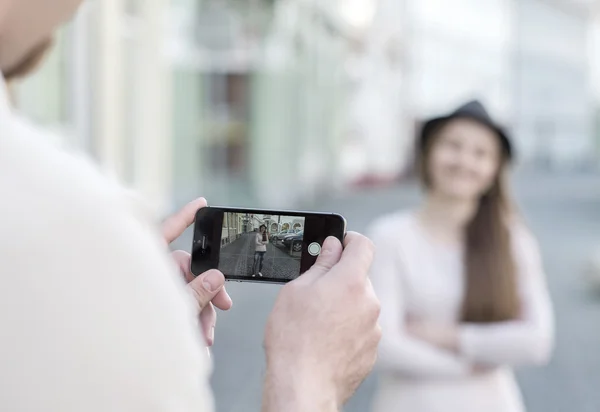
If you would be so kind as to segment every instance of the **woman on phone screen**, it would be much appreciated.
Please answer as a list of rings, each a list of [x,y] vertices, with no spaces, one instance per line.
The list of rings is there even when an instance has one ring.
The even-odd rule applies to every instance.
[[[256,233],[255,242],[255,246],[254,261],[253,266],[252,277],[256,277],[256,275],[261,277],[263,276],[262,272],[264,256],[267,250],[268,238],[266,225],[261,225],[259,228],[259,232]]]
[[[502,129],[493,122],[481,104],[475,101],[463,106],[450,115],[428,121],[424,126],[418,142],[418,158],[421,178],[426,194],[424,201],[416,210],[402,211],[380,218],[372,225],[370,234],[377,251],[371,273],[372,282],[381,302],[380,321],[383,331],[379,357],[380,380],[373,411],[378,412],[413,411],[430,412],[524,412],[523,402],[512,371],[512,367],[545,364],[553,347],[554,326],[552,310],[537,242],[511,205],[506,187],[506,173],[513,153],[510,141]]]

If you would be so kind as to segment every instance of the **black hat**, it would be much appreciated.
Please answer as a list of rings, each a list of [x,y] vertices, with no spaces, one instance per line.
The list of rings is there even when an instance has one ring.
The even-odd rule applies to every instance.
[[[450,114],[442,117],[439,117],[428,120],[422,127],[419,139],[419,147],[421,151],[425,148],[433,132],[445,123],[453,119],[462,118],[470,119],[478,122],[488,127],[497,133],[500,139],[502,147],[508,159],[511,161],[514,155],[512,145],[509,138],[503,128],[494,122],[482,104],[478,100],[473,100],[460,107]]]

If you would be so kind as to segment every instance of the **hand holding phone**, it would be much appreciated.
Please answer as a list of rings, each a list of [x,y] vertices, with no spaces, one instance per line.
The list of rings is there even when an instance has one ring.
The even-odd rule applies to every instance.
[[[233,302],[224,287],[225,278],[219,271],[209,271],[197,276],[192,275],[190,270],[191,262],[191,257],[188,252],[181,250],[172,251],[172,257],[178,265],[187,285],[193,292],[198,308],[200,324],[208,346],[212,346],[214,339],[214,328],[217,316],[215,308],[222,310],[229,310]],[[194,223],[195,216],[198,210],[207,206],[205,198],[199,198],[189,203],[177,212],[165,219],[162,225],[163,238],[169,245],[182,235],[186,229]]]
[[[320,253],[323,242],[330,236],[336,237],[339,241],[343,241],[346,228],[346,221],[341,215],[327,213],[211,207],[205,207],[197,211],[195,222],[191,268],[193,274],[198,275],[210,269],[219,269],[227,280],[281,283],[286,283],[295,279],[312,267]]]
[[[373,367],[377,354],[377,347],[382,334],[378,324],[379,302],[367,277],[373,257],[373,244],[365,237],[356,233],[347,233],[344,251],[339,241],[329,238],[323,246],[323,252],[314,266],[301,277],[283,287],[267,323],[264,342],[267,362],[266,384],[263,400],[263,411],[302,410],[339,411]]]

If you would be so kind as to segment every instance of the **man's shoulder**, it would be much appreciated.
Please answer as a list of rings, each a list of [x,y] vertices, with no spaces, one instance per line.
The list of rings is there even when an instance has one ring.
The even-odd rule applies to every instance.
[[[0,205],[0,232],[11,236],[0,237],[6,252],[23,253],[22,245],[42,241],[46,252],[58,257],[63,255],[65,249],[77,250],[83,255],[95,255],[84,245],[94,242],[108,246],[118,240],[131,243],[148,242],[159,243],[159,233],[149,215],[143,215],[134,201],[134,197],[115,180],[107,177],[86,156],[67,151],[52,142],[45,132],[38,130],[26,122],[16,119],[12,124],[8,134],[0,138],[0,192],[4,198]]]
[[[51,138],[26,122],[11,117],[0,128],[0,265],[2,269],[0,301],[17,310],[0,311],[0,321],[7,337],[0,355],[0,381],[9,383],[0,390],[0,395],[11,410],[65,411],[65,399],[69,400],[67,410],[120,410],[141,411],[155,408],[159,405],[179,405],[181,410],[212,411],[212,397],[208,383],[211,364],[203,348],[204,342],[197,328],[197,313],[195,304],[178,273],[176,264],[169,256],[163,240],[146,219],[141,219],[127,192],[114,180],[108,178],[87,158],[66,152],[52,143]],[[9,397],[13,392],[19,394],[29,387],[40,388],[35,397]],[[91,405],[90,399],[97,399],[99,383],[103,394],[101,401]],[[69,365],[85,365],[84,370]],[[58,370],[62,379],[55,379]]]
[[[25,120],[14,118],[10,126],[9,134],[0,140],[0,184],[4,193],[11,196],[6,198],[9,202],[25,204],[32,201],[48,208],[58,208],[75,215],[85,213],[90,204],[102,203],[106,206],[128,207],[132,205],[132,197],[117,181],[102,173],[89,157],[82,153],[67,149],[58,145],[50,133],[37,129]]]

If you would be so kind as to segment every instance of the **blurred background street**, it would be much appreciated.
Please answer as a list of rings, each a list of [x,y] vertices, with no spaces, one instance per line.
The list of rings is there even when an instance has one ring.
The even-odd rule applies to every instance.
[[[583,268],[600,239],[600,1],[584,0],[88,0],[72,22],[61,30],[48,61],[33,77],[11,86],[16,106],[38,124],[56,132],[57,143],[93,158],[107,171],[144,195],[158,216],[164,216],[197,196],[206,196],[211,204],[245,207],[305,209],[343,213],[351,230],[363,231],[368,223],[383,213],[414,205],[420,191],[410,177],[416,130],[424,119],[450,110],[473,97],[481,100],[512,133],[518,162],[514,179],[518,200],[542,247],[558,323],[558,347],[549,367],[518,372],[529,412],[600,412],[600,297],[582,277]],[[220,316],[216,334],[214,384],[219,412],[258,412],[263,369],[262,332],[279,287],[232,283],[227,287],[234,300],[234,310]],[[366,412],[377,376],[371,377],[347,407],[348,412]],[[173,246],[190,250],[189,232]]]

